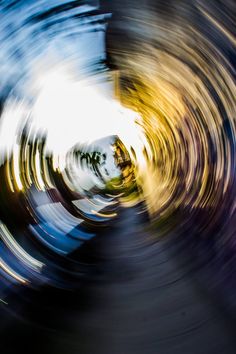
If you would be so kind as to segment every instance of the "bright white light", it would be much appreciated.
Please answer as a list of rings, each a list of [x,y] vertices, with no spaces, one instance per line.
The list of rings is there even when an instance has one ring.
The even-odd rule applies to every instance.
[[[28,107],[23,102],[19,103],[13,100],[7,102],[2,114],[0,122],[0,164],[2,164],[6,158],[7,154],[10,155],[13,150],[13,148],[16,143],[16,138],[19,133],[24,125],[24,123],[28,117],[29,111]]]
[[[73,74],[64,63],[62,67],[56,67],[50,71],[43,70],[35,76],[33,85],[37,96],[31,112],[24,102],[17,103],[13,102],[7,104],[2,115],[0,131],[0,156],[4,157],[3,151],[8,151],[9,155],[16,142],[16,138],[30,115],[31,120],[30,131],[31,139],[39,130],[47,131],[47,150],[53,151],[54,162],[62,171],[65,167],[65,157],[67,152],[76,144],[87,144],[103,138],[115,135],[119,136],[125,145],[130,153],[132,146],[135,152],[140,165],[145,166],[145,159],[143,155],[143,148],[146,143],[145,136],[141,128],[136,122],[140,119],[137,113],[121,106],[121,104],[112,98],[112,94],[101,88],[101,84],[90,86],[91,82],[79,81],[73,81]],[[103,87],[109,87],[105,82]],[[103,148],[108,148],[106,143]]]
[[[41,78],[41,90],[33,110],[33,115],[36,128],[42,127],[48,131],[48,148],[53,151],[55,155],[63,155],[78,142],[82,144],[90,143],[105,137],[113,135],[118,135],[129,150],[132,146],[140,158],[142,158],[142,149],[145,142],[144,135],[140,127],[135,122],[138,118],[137,113],[123,107],[109,95],[107,96],[98,92],[98,88],[89,86],[89,84],[71,81],[69,75],[60,70],[57,70]]]

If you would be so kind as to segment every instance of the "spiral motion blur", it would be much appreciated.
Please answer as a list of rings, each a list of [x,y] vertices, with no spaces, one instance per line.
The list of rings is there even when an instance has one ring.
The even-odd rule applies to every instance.
[[[235,354],[236,286],[235,282],[236,262],[235,246],[236,140],[236,41],[235,37],[236,3],[232,0],[206,2],[202,0],[119,0],[72,0],[8,0],[0,2],[0,78],[0,312],[0,326],[3,354],[25,349],[28,337],[41,342],[41,347],[34,344],[31,353],[154,354],[158,353]]]

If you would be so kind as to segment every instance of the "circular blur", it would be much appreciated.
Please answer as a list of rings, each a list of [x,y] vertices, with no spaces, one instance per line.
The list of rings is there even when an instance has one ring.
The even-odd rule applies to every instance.
[[[185,239],[191,236],[197,244],[206,239],[218,256],[234,259],[235,205],[235,121],[236,112],[234,4],[230,1],[207,4],[203,1],[141,1],[138,7],[136,1],[106,2],[88,1],[78,5],[77,1],[41,1],[3,1],[0,6],[2,16],[0,57],[3,63],[1,70],[0,170],[2,187],[0,193],[0,234],[2,246],[0,253],[0,270],[5,280],[3,287],[13,283],[36,287],[43,284],[70,289],[78,286],[79,280],[90,266],[78,256],[78,251],[116,223],[126,208],[140,215],[146,215],[152,235],[146,244],[156,243],[165,236],[181,235]]]

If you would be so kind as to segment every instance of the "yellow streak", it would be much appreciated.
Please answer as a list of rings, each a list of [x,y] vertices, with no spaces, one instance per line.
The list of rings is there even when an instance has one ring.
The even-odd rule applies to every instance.
[[[91,210],[92,214],[103,217],[108,218],[117,216],[117,213],[106,214],[98,212],[94,211],[96,210]]]
[[[234,36],[221,24],[211,15],[199,5],[198,4],[198,9],[202,12],[204,16],[208,18],[225,36],[235,45],[236,45],[236,40]]]

